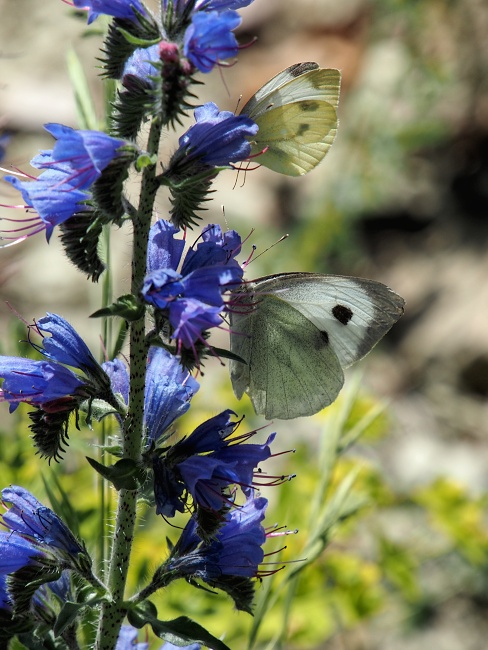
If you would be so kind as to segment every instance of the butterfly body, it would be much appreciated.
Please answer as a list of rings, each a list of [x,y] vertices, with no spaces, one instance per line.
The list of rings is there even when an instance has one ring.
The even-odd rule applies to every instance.
[[[240,399],[245,392],[249,394],[256,412],[270,418],[288,419],[315,414],[333,402],[342,388],[344,380],[343,369],[365,356],[403,314],[404,300],[380,282],[365,279],[306,273],[291,273],[265,277],[244,285],[235,294],[235,306],[231,315],[231,351],[244,361],[230,361],[231,379],[236,396]]]
[[[246,103],[241,112],[255,121],[260,128],[252,143],[252,154],[258,154],[257,161],[275,171],[292,176],[302,175],[312,170],[323,158],[331,147],[337,132],[337,113],[340,85],[340,71],[332,69],[320,69],[317,63],[308,62],[296,64],[282,71],[267,83]]]

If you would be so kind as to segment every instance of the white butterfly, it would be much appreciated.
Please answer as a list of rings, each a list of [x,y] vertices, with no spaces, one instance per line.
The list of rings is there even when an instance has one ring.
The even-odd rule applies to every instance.
[[[337,397],[344,383],[343,369],[364,357],[404,313],[404,300],[386,286],[376,281],[349,277],[308,273],[285,273],[262,278],[242,285],[234,294],[234,306],[231,312],[230,350],[244,361],[230,361],[230,375],[235,394],[240,399],[245,391],[249,395],[257,414],[264,415],[266,419],[290,419],[314,414],[331,404]]]
[[[317,63],[307,62],[293,65],[281,72],[260,88],[241,110],[241,114],[246,115],[258,124],[259,130],[252,142],[252,154],[260,154],[256,161],[279,173],[295,176],[304,174],[316,167],[330,149],[337,132],[337,111],[341,77],[339,71],[334,69],[320,69]]]

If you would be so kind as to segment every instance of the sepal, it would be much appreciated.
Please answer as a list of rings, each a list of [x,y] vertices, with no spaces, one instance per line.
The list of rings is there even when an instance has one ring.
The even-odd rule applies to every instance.
[[[32,598],[37,589],[44,584],[58,580],[61,576],[63,568],[60,564],[59,560],[52,554],[51,558],[46,557],[38,560],[36,564],[27,565],[10,574],[7,578],[8,591],[12,602],[12,610],[15,616],[23,616],[29,614]]]

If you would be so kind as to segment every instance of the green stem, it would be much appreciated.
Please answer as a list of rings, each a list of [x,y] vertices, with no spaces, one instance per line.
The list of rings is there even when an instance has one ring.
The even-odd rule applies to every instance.
[[[137,491],[121,489],[119,494],[114,535],[107,582],[111,595],[111,601],[102,606],[96,646],[97,650],[113,650],[126,612],[124,596],[136,519]],[[144,396],[147,347],[145,332],[145,319],[141,318],[130,325],[130,386],[128,414],[124,424],[123,435],[123,445],[124,457],[140,463],[143,436]],[[156,165],[144,169],[141,185],[139,208],[133,219],[133,251],[131,293],[136,296],[140,291],[146,271],[146,262],[149,232],[155,197],[159,185],[156,179]],[[160,120],[154,119],[148,141],[148,153],[157,153],[162,128]]]

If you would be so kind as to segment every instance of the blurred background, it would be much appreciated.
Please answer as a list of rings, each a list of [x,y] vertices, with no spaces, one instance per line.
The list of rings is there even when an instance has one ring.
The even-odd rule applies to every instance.
[[[216,102],[221,109],[233,110],[280,70],[298,61],[316,61],[323,67],[340,68],[343,78],[337,139],[323,164],[304,178],[289,179],[263,168],[244,174],[222,173],[215,185],[217,192],[204,217],[205,222],[223,222],[240,232],[263,255],[248,267],[248,277],[291,271],[308,271],[369,277],[385,283],[406,299],[406,314],[368,358],[360,364],[360,390],[351,418],[358,419],[373,405],[385,405],[384,411],[342,463],[356,463],[360,470],[357,488],[370,502],[335,538],[320,560],[319,570],[303,577],[286,647],[361,650],[483,650],[488,632],[488,524],[486,516],[488,484],[488,6],[484,0],[257,0],[242,12],[239,43],[254,45],[241,51],[237,65],[213,72],[199,97]],[[67,48],[80,59],[101,118],[104,94],[94,61],[100,47],[102,24],[90,26],[61,1],[0,0],[0,130],[9,137],[2,166],[31,172],[28,162],[40,149],[53,147],[41,124],[54,121],[77,127],[77,111],[68,74]],[[100,287],[89,285],[65,259],[55,233],[48,247],[42,234],[0,252],[0,353],[28,353],[17,341],[25,336],[8,304],[29,321],[51,310],[67,318],[86,338],[93,350],[100,350],[100,325],[86,317],[100,306]],[[313,489],[315,449],[341,404],[311,418],[274,425],[287,446],[299,448],[285,470],[299,475],[284,497],[275,496],[277,519],[286,513],[286,527],[301,527],[298,515],[304,505],[287,499],[308,499],[304,488]],[[8,444],[0,443],[0,471],[5,483],[25,481],[43,490],[38,473],[54,471],[33,455],[25,428],[25,413],[7,419],[7,408],[0,404],[0,430]],[[228,407],[247,414],[248,426],[262,426],[246,403],[235,400],[225,370],[209,361],[187,426]],[[127,292],[130,273],[130,229],[124,228],[112,235],[113,295]],[[176,616],[182,603],[197,620],[199,612],[218,619],[224,606],[191,593],[171,594]],[[82,442],[75,440],[60,473],[75,474],[77,445],[85,454],[91,441],[89,432]],[[88,523],[94,506],[87,473],[87,493],[79,496]],[[0,204],[13,204],[20,200],[7,184],[0,182]],[[162,163],[171,155],[176,138],[168,136],[161,144]],[[149,538],[136,550],[141,559],[140,576],[149,569],[142,558],[151,545]],[[227,640],[238,639],[247,624],[241,615]],[[168,203],[163,194],[158,201],[158,216],[165,217]],[[271,617],[261,647],[273,638]],[[0,208],[0,217],[12,217],[12,211]],[[290,237],[265,252],[286,233]],[[214,344],[227,346],[224,334]],[[357,370],[348,376],[357,383]]]

